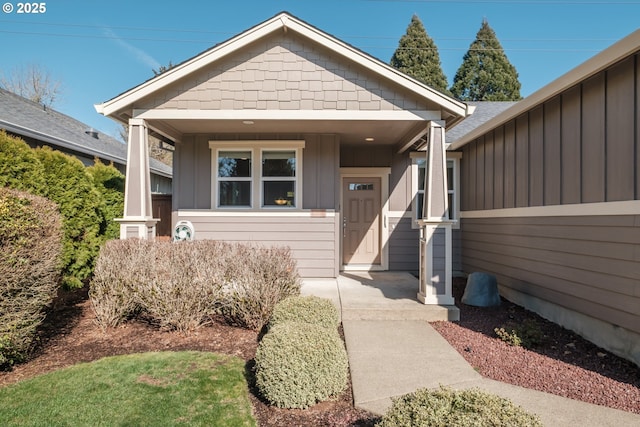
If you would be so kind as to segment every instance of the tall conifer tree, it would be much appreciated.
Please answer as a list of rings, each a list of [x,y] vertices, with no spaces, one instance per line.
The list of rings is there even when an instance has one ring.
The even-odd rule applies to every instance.
[[[484,19],[482,25],[478,32],[476,38],[463,58],[463,62],[457,71],[450,92],[456,97],[464,101],[515,101],[521,99],[520,91],[521,85],[518,79],[518,74],[515,68],[509,61],[495,33]]]
[[[390,65],[403,72],[428,85],[433,88],[448,94],[448,85],[446,77],[442,69],[438,51],[434,42],[428,35],[420,19],[414,14],[405,34],[401,37],[398,47],[391,58]]]

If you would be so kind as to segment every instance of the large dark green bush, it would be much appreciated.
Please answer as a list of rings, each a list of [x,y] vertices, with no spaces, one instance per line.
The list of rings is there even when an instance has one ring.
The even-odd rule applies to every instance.
[[[63,284],[67,289],[82,286],[82,281],[90,276],[101,243],[117,235],[111,220],[121,208],[121,203],[116,192],[119,177],[116,170],[110,166],[97,166],[93,175],[89,175],[83,164],[76,158],[48,148],[31,149],[25,142],[0,131],[0,186],[24,190],[50,199],[57,203],[63,218],[64,239],[63,244]]]
[[[306,408],[330,397],[338,395],[346,389],[348,378],[348,360],[344,344],[336,330],[306,323],[292,322],[284,322],[276,325],[263,337],[258,347],[255,358],[255,371],[256,385],[261,394],[273,405],[286,408]]]
[[[478,389],[473,389],[457,391],[444,387],[434,390],[424,389],[393,399],[392,406],[376,426],[381,427],[411,427],[415,426],[434,427],[466,427],[470,426],[483,427],[541,427],[542,423],[537,416],[528,413],[508,400],[482,391]]]
[[[292,266],[291,260],[285,257],[288,252],[282,249],[265,250],[244,245],[205,240],[177,243],[140,241],[136,239],[108,241],[99,256],[90,288],[90,297],[100,325],[104,328],[117,325],[128,318],[138,314],[147,315],[164,327],[182,330],[193,329],[207,322],[213,314],[223,313],[231,323],[261,328],[272,312],[275,305],[283,298],[299,291],[298,277],[293,263],[293,270],[286,270]],[[253,286],[256,290],[240,292]],[[255,312],[249,312],[249,308],[256,308]]]
[[[4,130],[0,130],[0,187],[7,187],[27,191],[32,194],[39,195],[45,195],[46,183],[44,177],[44,169],[32,149],[22,140],[9,135]]]
[[[100,229],[103,219],[100,214],[102,203],[100,193],[96,190],[90,177],[81,161],[75,158],[53,150],[48,147],[33,150],[44,169],[44,179],[47,184],[45,196],[57,203],[64,219],[63,224],[64,237],[63,246],[63,285],[69,288],[82,287],[82,280],[89,277],[93,270],[95,259],[99,252],[101,242]]]
[[[125,177],[122,173],[111,164],[106,166],[97,158],[94,165],[85,169],[93,179],[93,183],[97,191],[101,194],[103,203],[100,209],[102,220],[100,228],[100,234],[104,240],[115,239],[119,238],[120,232],[120,227],[118,223],[113,220],[116,218],[122,218],[124,209],[124,199]]]
[[[36,329],[45,316],[44,311],[51,303],[59,286],[60,270],[60,255],[62,234],[61,227],[61,219],[55,204],[46,199],[15,190],[0,188],[0,368],[5,368],[24,359],[31,347],[36,335]]]
[[[308,323],[322,327],[337,329],[340,323],[340,319],[338,311],[335,305],[328,299],[315,296],[292,296],[283,300],[276,305],[271,316],[269,323],[270,328],[280,323],[292,321]]]

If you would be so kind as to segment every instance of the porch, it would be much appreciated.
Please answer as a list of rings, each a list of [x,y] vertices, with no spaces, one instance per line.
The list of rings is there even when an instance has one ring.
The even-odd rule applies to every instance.
[[[337,278],[303,279],[301,292],[305,295],[314,295],[332,300],[338,308],[342,320],[426,321],[458,321],[460,317],[459,309],[454,305],[431,305],[421,303],[416,297],[419,287],[419,280],[409,272],[366,272],[341,272]]]

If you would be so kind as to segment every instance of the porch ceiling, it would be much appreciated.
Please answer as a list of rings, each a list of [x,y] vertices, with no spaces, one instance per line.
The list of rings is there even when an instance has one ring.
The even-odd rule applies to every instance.
[[[394,120],[390,121],[372,120],[321,120],[229,119],[206,120],[202,119],[151,119],[147,121],[151,127],[171,135],[174,139],[178,139],[185,134],[230,134],[253,135],[257,138],[264,136],[278,134],[338,134],[342,143],[351,144],[367,143],[366,138],[374,138],[374,143],[386,145],[396,145],[400,146],[415,137],[420,130],[426,128],[427,122],[422,120]]]

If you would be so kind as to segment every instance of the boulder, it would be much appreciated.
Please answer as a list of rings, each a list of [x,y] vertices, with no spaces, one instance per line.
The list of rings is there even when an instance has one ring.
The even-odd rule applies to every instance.
[[[462,299],[462,303],[469,305],[483,307],[495,306],[500,305],[501,302],[498,290],[497,281],[495,276],[487,273],[474,272],[469,275],[467,281],[464,293]]]

